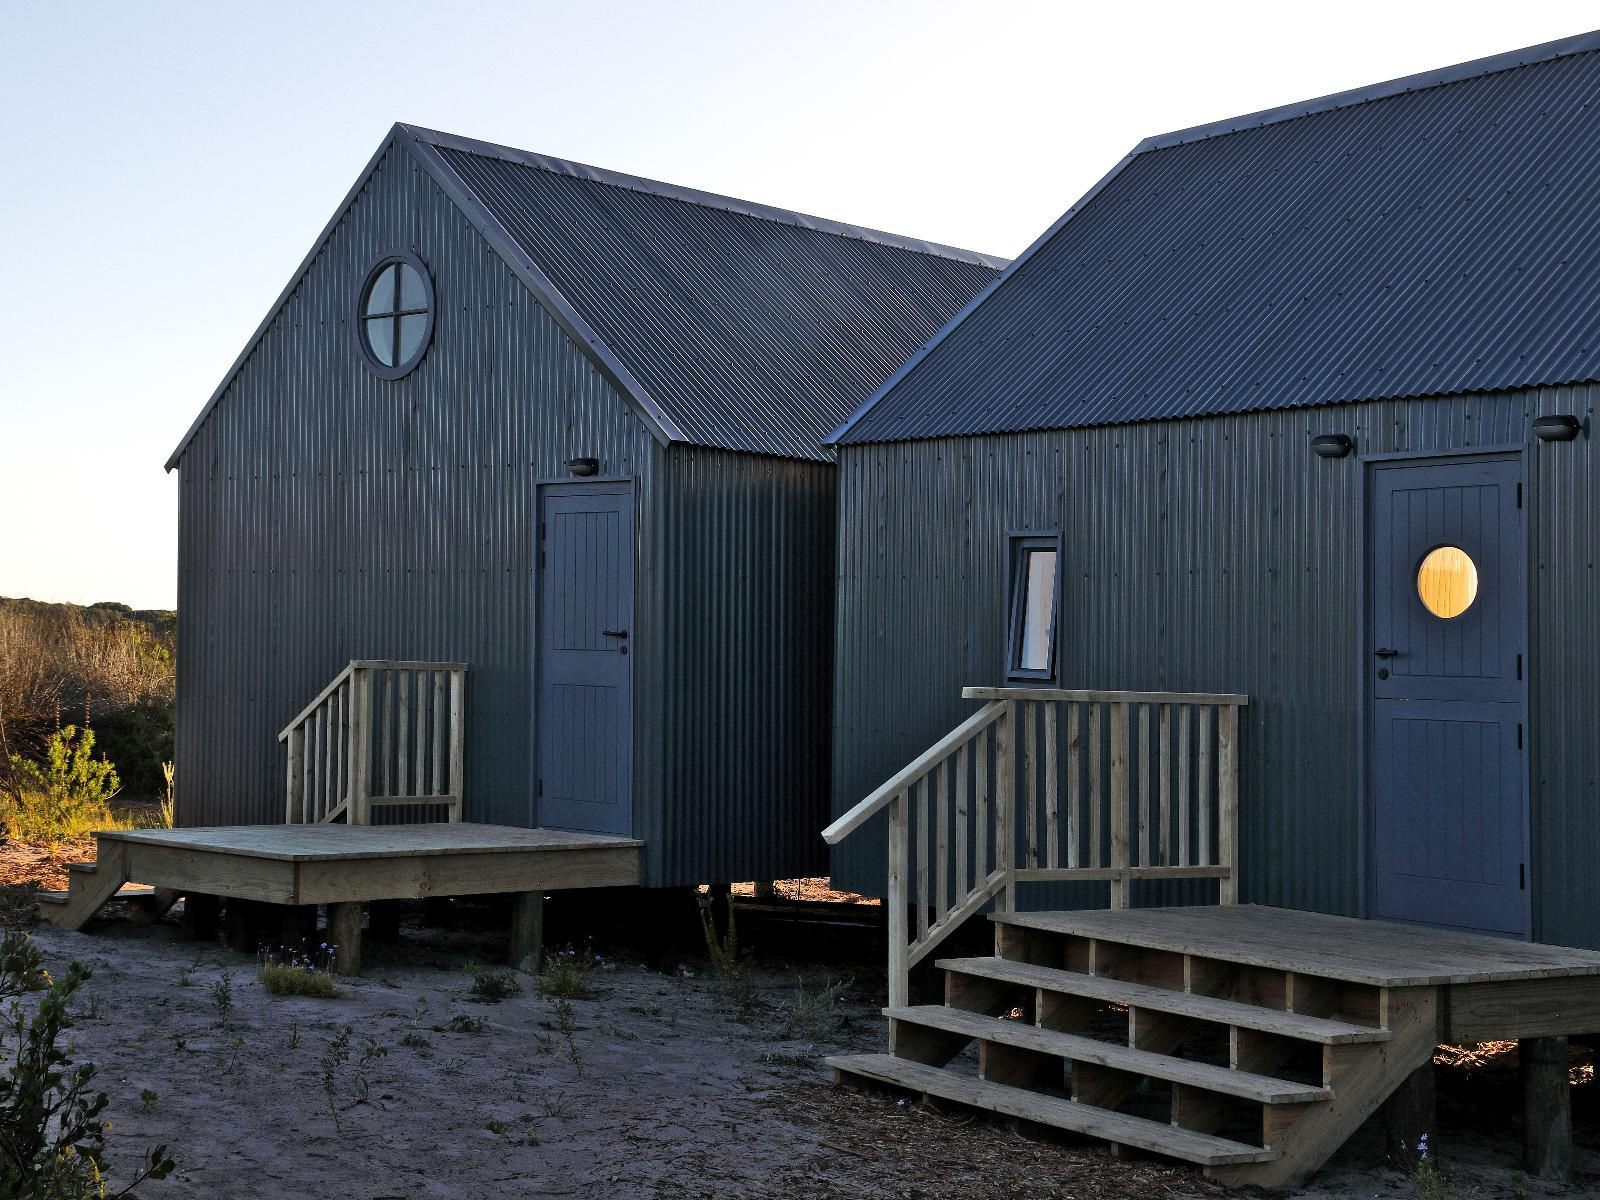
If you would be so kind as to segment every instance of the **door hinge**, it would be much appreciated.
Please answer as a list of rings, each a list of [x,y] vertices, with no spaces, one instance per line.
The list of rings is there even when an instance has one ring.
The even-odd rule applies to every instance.
[[[1516,507],[1520,510],[1523,506],[1523,484],[1519,481],[1516,485]]]
[[[1523,677],[1523,655],[1519,653],[1516,657],[1516,679],[1520,681]]]
[[[1525,871],[1525,863],[1519,863],[1519,889],[1524,891],[1526,886]]]
[[[1523,730],[1524,728],[1522,723],[1518,723],[1517,728],[1517,747],[1519,750],[1523,749]]]
[[[537,797],[542,799],[543,795],[543,781],[541,777],[537,782],[537,789],[536,793]]]

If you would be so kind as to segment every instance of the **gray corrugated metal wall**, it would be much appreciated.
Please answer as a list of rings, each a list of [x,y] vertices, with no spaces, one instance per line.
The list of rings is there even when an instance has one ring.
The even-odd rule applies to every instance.
[[[1525,444],[1532,416],[1550,412],[1590,413],[1599,390],[1579,387],[1415,401],[1400,401],[1064,431],[842,447],[840,458],[839,600],[835,695],[834,811],[844,810],[972,710],[958,698],[962,684],[1000,682],[1003,652],[1006,530],[1062,529],[1066,560],[1062,640],[1064,686],[1248,692],[1242,839],[1244,896],[1253,901],[1355,915],[1361,911],[1361,794],[1357,760],[1359,614],[1362,602],[1361,462],[1313,457],[1306,443],[1313,433],[1348,432],[1363,454]],[[1595,602],[1600,544],[1600,462],[1593,441],[1528,445],[1534,624],[1530,682],[1535,929],[1541,940],[1600,947],[1600,893],[1588,885],[1600,842],[1600,605]],[[882,832],[860,834],[834,855],[835,878],[841,885],[881,891]]]
[[[646,774],[662,788],[661,824],[647,835],[653,877],[664,883],[789,877],[825,871],[827,855],[816,833],[828,816],[835,520],[833,466],[675,445],[667,452],[659,486],[659,535],[652,543],[660,559],[645,569],[662,581],[665,623],[655,708],[640,711],[640,737],[654,740],[661,763]]]
[[[790,873],[819,862],[815,830],[827,807],[833,467],[659,446],[619,397],[406,154],[390,152],[185,454],[180,467],[179,806],[184,825],[281,821],[283,758],[275,733],[351,657],[411,657],[468,661],[468,819],[523,824],[529,820],[532,528],[537,480],[563,477],[566,458],[598,455],[603,475],[633,477],[639,514],[636,582],[636,829],[650,840],[651,883]],[[376,254],[397,247],[413,249],[433,271],[439,319],[423,365],[402,381],[383,382],[364,369],[351,342],[352,295]],[[718,640],[726,625],[740,640]]]
[[[178,771],[181,820],[188,825],[281,821],[283,762],[275,733],[350,657],[409,657],[469,662],[468,787],[471,819],[527,824],[530,586],[535,480],[562,475],[564,458],[598,453],[605,473],[636,476],[641,505],[652,504],[656,444],[623,402],[406,154],[390,152],[187,452],[181,465]],[[361,365],[349,328],[354,292],[377,253],[392,247],[413,248],[434,274],[438,313],[434,341],[422,366],[400,382],[380,381]]]

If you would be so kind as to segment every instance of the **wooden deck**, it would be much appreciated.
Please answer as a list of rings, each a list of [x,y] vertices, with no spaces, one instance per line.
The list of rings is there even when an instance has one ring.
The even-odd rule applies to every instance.
[[[39,894],[42,915],[58,926],[81,930],[126,884],[144,885],[140,897],[157,914],[183,896],[203,928],[214,923],[219,899],[283,906],[283,912],[327,905],[328,940],[338,947],[336,966],[343,973],[359,973],[364,902],[504,893],[513,895],[510,960],[515,966],[538,954],[542,936],[543,895],[546,891],[638,885],[642,842],[614,836],[457,822],[389,826],[326,823],[100,832],[94,861],[70,864],[67,892]]]
[[[1535,1050],[1545,1040],[1600,1030],[1600,953],[1430,928],[1253,906],[995,913],[995,955],[943,960],[945,1003],[889,1005],[889,1053],[830,1058],[841,1079],[911,1091],[1191,1161],[1224,1182],[1276,1187],[1301,1183],[1396,1089],[1430,1067],[1438,1043],[1520,1039]],[[1546,1094],[1553,1114],[1567,1086],[1564,1043],[1555,1042],[1549,1056],[1554,1067],[1528,1095]],[[962,1051],[977,1044],[976,1070]]]
[[[297,905],[637,885],[642,841],[603,835],[469,823],[434,823],[413,825],[361,826],[334,824],[220,827],[97,833],[102,854],[113,848],[121,852],[128,880],[162,888],[278,904]]]

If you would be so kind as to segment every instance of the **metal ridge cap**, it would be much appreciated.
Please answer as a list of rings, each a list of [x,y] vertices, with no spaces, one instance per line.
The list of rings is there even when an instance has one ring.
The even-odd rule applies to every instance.
[[[1600,49],[1600,31],[1593,31],[1414,74],[1147,137],[1135,149],[1135,154],[1212,138],[1445,85]]]
[[[941,257],[1002,271],[1010,262],[1005,258],[938,243],[655,180],[414,125],[402,126],[417,141],[443,148],[489,157],[575,178],[814,231],[886,245],[934,257]]]

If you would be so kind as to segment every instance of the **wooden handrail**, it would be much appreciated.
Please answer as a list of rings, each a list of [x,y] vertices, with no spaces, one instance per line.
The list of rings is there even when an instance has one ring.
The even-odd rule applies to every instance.
[[[988,705],[959,725],[826,828],[821,835],[828,844],[836,844],[858,828],[887,805],[899,793],[922,778],[979,730],[997,720],[1005,711],[1005,704],[996,702]]]
[[[353,659],[340,671],[326,687],[279,732],[276,739],[280,742],[285,741],[293,730],[300,726],[341,686],[349,679],[351,674],[360,664]]]
[[[888,808],[887,908],[889,1005],[905,1004],[911,967],[931,953],[949,934],[992,902],[999,911],[1015,910],[1017,883],[1099,881],[1109,884],[1111,907],[1128,907],[1135,881],[1217,879],[1221,904],[1238,901],[1239,714],[1249,698],[1238,694],[969,687],[962,696],[988,703],[827,827],[822,836],[834,845]]]
[[[1098,703],[1178,704],[1246,707],[1250,701],[1248,695],[1219,693],[1146,692],[1111,690],[1073,690],[968,686],[962,689],[963,699],[996,701],[1005,700]]]
[[[288,745],[286,823],[327,823],[342,816],[347,824],[369,825],[373,807],[441,807],[453,823],[462,820],[464,793],[464,689],[466,664],[407,660],[351,660],[278,737]]]

